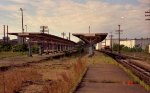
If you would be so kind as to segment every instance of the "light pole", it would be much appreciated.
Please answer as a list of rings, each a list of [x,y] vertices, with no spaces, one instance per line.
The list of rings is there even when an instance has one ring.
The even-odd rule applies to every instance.
[[[23,9],[21,7],[20,9],[22,16],[22,31],[24,34],[24,30],[23,19]]]
[[[24,29],[23,20],[23,9],[21,7],[20,9],[22,17],[22,33],[24,33]],[[24,45],[24,38],[22,38],[22,42]]]

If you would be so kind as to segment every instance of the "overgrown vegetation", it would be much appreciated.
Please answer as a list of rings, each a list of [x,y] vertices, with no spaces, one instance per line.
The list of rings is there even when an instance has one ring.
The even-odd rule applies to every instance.
[[[122,45],[120,45],[120,49],[121,51],[130,52],[148,52],[148,46],[144,49],[142,49],[142,48],[138,46],[134,46],[133,48],[130,48],[126,46]],[[113,49],[114,51],[118,51],[119,44],[118,46],[118,44],[114,44],[116,45],[113,45]]]
[[[51,61],[50,60],[45,62],[33,65],[28,67],[16,68],[13,69],[9,71],[7,71],[2,74],[0,72],[0,93],[4,93],[4,87],[3,89],[4,84],[5,84],[5,89],[6,93],[47,93],[72,93],[80,81],[86,70],[87,66],[87,58],[83,57],[81,58],[77,57],[73,57],[67,58],[63,58]],[[3,79],[3,75],[4,73],[4,77]],[[2,82],[6,82],[4,83]]]
[[[39,49],[37,45],[33,45],[32,48],[32,53],[38,53],[39,51]]]
[[[12,45],[10,44],[0,44],[0,52],[3,51],[11,51],[12,49]]]
[[[28,51],[28,47],[27,44],[19,44],[15,45],[7,44],[0,44],[0,52],[24,52]],[[32,53],[38,53],[39,49],[37,45],[33,45],[32,48]]]
[[[13,46],[12,49],[13,52],[24,52],[28,51],[28,48],[26,44],[20,44]]]

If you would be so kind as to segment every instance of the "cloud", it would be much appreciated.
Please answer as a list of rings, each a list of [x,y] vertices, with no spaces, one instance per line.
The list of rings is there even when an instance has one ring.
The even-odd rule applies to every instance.
[[[150,4],[150,0],[139,0],[140,3],[149,4]]]
[[[50,30],[50,33],[53,34],[60,36],[62,32],[64,32],[69,33],[67,32],[76,33],[80,33],[80,32],[84,33],[88,32],[88,26],[91,25],[91,32],[95,32],[104,33],[114,32],[115,34],[115,30],[118,29],[117,25],[121,23],[121,27],[124,31],[122,35],[124,37],[132,38],[139,37],[139,35],[143,36],[143,37],[147,35],[148,31],[149,28],[150,30],[149,24],[145,19],[144,12],[147,8],[146,6],[140,5],[126,4],[122,5],[118,4],[113,4],[96,0],[90,0],[84,3],[80,3],[69,0],[33,0],[29,2],[29,0],[6,0],[8,1],[15,2],[15,4],[11,5],[12,4],[6,6],[4,5],[0,5],[0,13],[2,11],[1,10],[8,11],[12,11],[8,13],[4,13],[5,19],[2,18],[4,17],[0,17],[4,22],[10,24],[11,30],[9,31],[14,32],[20,32],[21,30],[21,17],[20,13],[19,8],[22,7],[25,9],[24,14],[24,24],[28,24],[28,31],[33,32],[39,32],[40,28],[38,28],[42,25],[48,25]],[[146,0],[142,0],[139,2],[147,2]],[[10,19],[7,22],[6,19]],[[124,17],[123,19],[120,17]]]

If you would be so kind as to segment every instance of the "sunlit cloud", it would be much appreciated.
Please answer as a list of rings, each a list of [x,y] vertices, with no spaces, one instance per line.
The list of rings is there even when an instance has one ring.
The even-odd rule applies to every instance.
[[[147,0],[138,0],[141,2],[139,5],[127,4],[122,5],[118,4],[113,4],[106,2],[95,0],[87,0],[87,1],[83,3],[77,2],[75,2],[72,0],[23,0],[2,0],[3,4],[4,3],[12,2],[6,6],[1,4],[0,7],[0,14],[2,15],[0,18],[2,21],[1,25],[5,24],[9,24],[11,29],[10,28],[10,32],[20,32],[21,30],[21,15],[19,10],[21,6],[24,10],[24,24],[28,24],[28,31],[31,32],[39,32],[40,28],[38,28],[42,25],[46,25],[49,26],[50,32],[52,34],[54,34],[60,36],[62,32],[70,33],[87,33],[88,31],[88,26],[91,25],[91,32],[96,33],[94,32],[105,33],[114,32],[118,29],[116,25],[121,24],[121,26],[124,31],[122,35],[123,37],[132,38],[141,37],[147,37],[147,34],[150,28],[149,26],[150,24],[149,22],[145,21],[145,16],[144,12],[149,8],[145,5],[144,7],[145,2],[149,1]],[[8,11],[10,13],[4,13]]]

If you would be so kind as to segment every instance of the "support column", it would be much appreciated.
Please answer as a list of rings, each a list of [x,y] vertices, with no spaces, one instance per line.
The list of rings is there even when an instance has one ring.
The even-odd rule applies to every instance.
[[[59,49],[59,44],[56,44],[56,50],[58,53]]]
[[[32,53],[31,42],[30,37],[28,40],[28,50],[29,48],[28,52],[28,56],[31,57],[32,57]]]
[[[90,43],[89,50],[89,55],[92,55],[93,53],[93,47]]]
[[[42,50],[42,44],[40,42],[39,47],[39,55],[42,55],[43,51]]]

